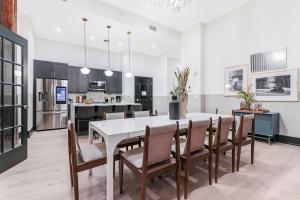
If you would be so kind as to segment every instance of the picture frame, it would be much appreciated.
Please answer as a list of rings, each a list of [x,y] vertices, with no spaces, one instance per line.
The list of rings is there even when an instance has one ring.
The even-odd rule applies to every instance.
[[[239,91],[246,90],[248,86],[249,76],[249,66],[248,64],[244,64],[244,65],[233,66],[229,67],[225,67],[224,72],[224,96],[228,97],[232,96],[236,96]]]
[[[299,69],[287,69],[285,70],[280,70],[264,72],[255,73],[251,75],[252,90],[255,96],[255,100],[259,101],[272,102],[280,102],[299,101]]]

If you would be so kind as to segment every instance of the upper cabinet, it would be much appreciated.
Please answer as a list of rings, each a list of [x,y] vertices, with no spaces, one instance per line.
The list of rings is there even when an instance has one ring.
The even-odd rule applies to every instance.
[[[106,79],[104,72],[104,70],[100,69],[98,69],[90,68],[89,79],[90,82],[95,81],[105,81]]]
[[[79,88],[79,83],[78,79],[79,73],[78,75],[79,71],[79,68],[74,66],[69,66],[68,69],[68,92],[71,93],[77,93]]]
[[[114,72],[112,76],[110,77],[106,77],[106,88],[107,88],[106,92],[109,93],[122,93],[122,72],[116,71],[112,71]]]
[[[90,73],[86,75],[80,72],[80,67],[72,66],[68,66],[68,64],[60,63],[45,61],[38,60],[34,60],[34,69],[35,77],[38,78],[53,79],[57,79],[68,80],[68,93],[85,93],[89,91],[89,82],[100,81],[106,81],[106,93],[115,93],[117,94],[122,93],[122,72],[117,71],[113,71],[113,75],[110,77],[105,76],[105,70],[99,69],[90,68]]]
[[[39,78],[54,79],[60,79],[67,80],[68,78],[68,64],[62,63],[50,62],[48,61],[34,60],[34,65],[35,77]]]

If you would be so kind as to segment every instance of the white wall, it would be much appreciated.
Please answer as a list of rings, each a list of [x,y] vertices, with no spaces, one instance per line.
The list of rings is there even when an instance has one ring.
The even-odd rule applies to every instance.
[[[30,18],[28,16],[24,15],[19,15],[18,20],[18,25],[17,30],[18,34],[28,40],[28,100],[28,118],[27,129],[29,130],[32,128],[33,124],[33,75],[32,77],[33,71],[33,60],[35,56],[34,46],[35,44],[35,36],[31,22]]]
[[[191,88],[191,95],[189,95],[188,111],[196,112],[197,111],[201,111],[201,105],[202,85],[204,82],[202,78],[202,74],[204,69],[203,56],[205,52],[204,45],[204,41],[205,33],[204,35],[205,27],[202,23],[196,25],[190,29],[185,31],[182,33],[181,48],[181,68],[190,67],[191,71],[189,79],[188,84]]]
[[[300,67],[300,60],[299,56],[300,48],[300,15],[299,11],[300,5],[300,0],[290,0],[286,1],[280,0],[254,0],[244,6],[231,12],[230,13],[207,24],[206,28],[207,32],[206,80],[206,95],[215,101],[206,101],[206,111],[213,111],[216,107],[225,106],[229,109],[238,107],[238,100],[231,98],[224,98],[224,67],[245,64],[249,64],[250,60],[249,58],[250,54],[286,47],[288,48],[288,68],[296,68]],[[300,120],[299,109],[300,111],[300,102],[277,102],[268,103],[266,102],[262,105],[274,112],[280,112],[281,118],[281,134],[298,137],[300,136],[297,124]]]

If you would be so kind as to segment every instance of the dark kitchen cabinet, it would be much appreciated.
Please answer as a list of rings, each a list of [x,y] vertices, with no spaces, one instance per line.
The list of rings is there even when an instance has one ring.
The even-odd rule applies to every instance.
[[[35,60],[34,61],[34,67],[35,77],[40,78],[52,78],[53,72],[54,72],[53,67],[53,63],[45,61]]]
[[[71,93],[78,93],[79,87],[79,83],[78,79],[79,73],[79,68],[74,66],[69,66],[68,69],[68,92]]]
[[[68,64],[62,63],[54,63],[54,78],[56,79],[67,80],[68,78]]]
[[[106,88],[107,88],[106,92],[109,93],[122,93],[122,72],[116,71],[112,71],[114,72],[112,76],[110,77],[106,77]]]
[[[80,71],[80,67],[78,73],[79,74],[78,77],[78,92],[80,93],[84,93],[88,92],[89,86],[89,75],[82,74]]]
[[[53,62],[48,61],[34,60],[34,65],[35,77],[39,78],[52,79],[60,79],[67,80],[68,78],[68,64],[63,63],[59,63]]]
[[[90,72],[88,75],[89,82],[98,81],[98,69],[94,69],[92,68],[91,67]]]
[[[106,79],[106,77],[104,73],[104,70],[100,69],[96,69],[92,68],[89,70],[91,70],[89,76],[89,81],[105,81]]]

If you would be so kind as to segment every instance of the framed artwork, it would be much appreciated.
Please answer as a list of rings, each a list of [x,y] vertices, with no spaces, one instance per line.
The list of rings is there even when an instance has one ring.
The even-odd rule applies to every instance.
[[[238,92],[242,90],[246,90],[248,85],[248,65],[239,65],[241,66],[226,67],[224,72],[225,76],[224,81],[225,81],[224,86],[224,95],[227,96],[235,96],[237,93]]]
[[[255,95],[255,99],[258,101],[299,101],[299,69],[290,69],[288,70],[281,70],[269,72],[260,73],[256,73],[251,76],[252,88]]]

